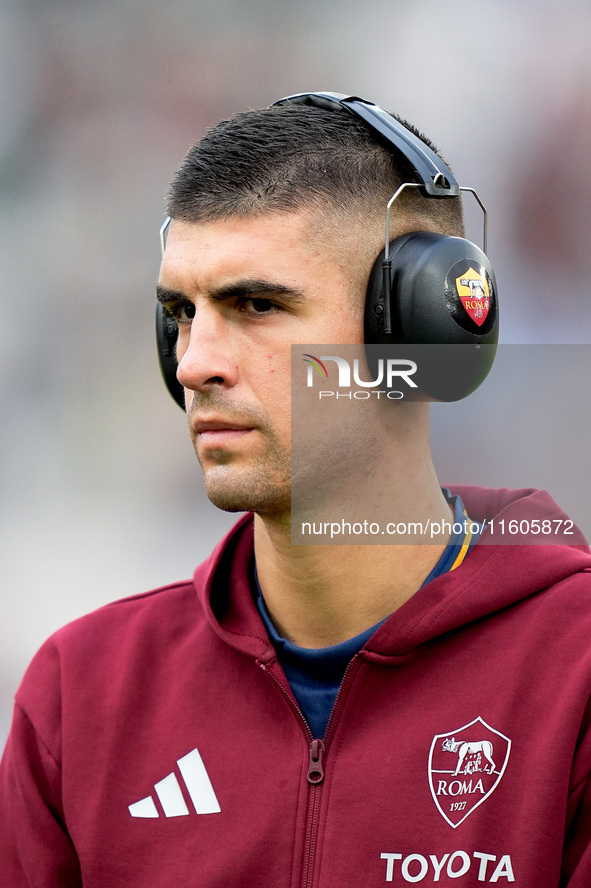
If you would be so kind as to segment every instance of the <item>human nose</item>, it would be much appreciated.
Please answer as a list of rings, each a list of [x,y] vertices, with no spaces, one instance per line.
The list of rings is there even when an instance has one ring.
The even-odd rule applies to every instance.
[[[194,318],[188,327],[180,327],[177,348],[178,369],[177,378],[184,388],[193,391],[204,391],[215,385],[234,386],[238,380],[238,367],[230,330],[224,320],[213,310],[205,308],[200,310],[196,309]]]

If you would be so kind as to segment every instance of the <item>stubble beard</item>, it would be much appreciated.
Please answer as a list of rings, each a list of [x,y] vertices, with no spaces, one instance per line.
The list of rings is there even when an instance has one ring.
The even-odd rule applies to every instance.
[[[217,508],[230,512],[251,511],[263,516],[274,516],[289,511],[291,502],[290,489],[291,471],[289,455],[286,460],[282,455],[267,447],[255,466],[237,466],[231,461],[223,462],[205,469],[200,461],[203,473],[206,493],[209,499]]]
[[[197,404],[195,396],[187,415],[190,423],[192,414],[200,408],[219,412],[226,419],[236,418],[240,423],[249,422],[264,442],[260,452],[241,465],[241,458],[225,450],[208,454],[208,465],[204,466],[194,440],[194,448],[203,473],[206,494],[213,505],[222,510],[231,512],[252,511],[262,516],[289,515],[291,500],[291,460],[290,447],[283,443],[272,428],[264,411],[251,405],[230,404],[220,397],[201,400]]]

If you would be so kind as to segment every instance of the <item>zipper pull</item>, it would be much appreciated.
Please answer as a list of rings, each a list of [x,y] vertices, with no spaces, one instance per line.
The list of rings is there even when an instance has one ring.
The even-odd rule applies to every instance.
[[[322,758],[325,748],[322,740],[316,739],[311,742],[310,746],[309,769],[308,767],[307,779],[309,783],[314,785],[322,782],[324,778],[324,773],[322,765]]]

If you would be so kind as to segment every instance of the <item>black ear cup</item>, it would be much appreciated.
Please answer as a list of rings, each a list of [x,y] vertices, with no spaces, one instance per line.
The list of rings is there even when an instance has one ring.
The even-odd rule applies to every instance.
[[[389,245],[390,268],[384,265],[385,251],[375,261],[369,280],[365,313],[365,343],[371,346],[404,346],[397,354],[415,360],[419,369],[415,376],[419,389],[416,398],[452,401],[465,397],[477,388],[486,377],[493,363],[498,339],[498,312],[496,284],[491,264],[481,249],[466,239],[428,232],[416,232],[399,237]],[[371,368],[378,358],[379,350],[368,348],[368,361]],[[413,358],[410,352],[416,346]]]
[[[157,302],[156,317],[156,329],[157,347],[161,371],[168,390],[172,397],[183,410],[185,409],[184,390],[177,378],[176,344],[178,335],[178,327],[175,321],[167,315],[162,305]]]

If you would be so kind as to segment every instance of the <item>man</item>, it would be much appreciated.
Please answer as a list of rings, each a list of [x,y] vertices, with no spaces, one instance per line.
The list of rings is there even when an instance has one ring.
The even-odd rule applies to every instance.
[[[434,545],[291,545],[290,375],[292,343],[363,344],[367,282],[382,247],[386,204],[402,183],[417,181],[405,157],[383,147],[363,121],[328,103],[294,102],[240,115],[216,127],[189,153],[173,182],[169,199],[170,221],[157,296],[178,326],[178,379],[183,387],[191,436],[211,501],[223,509],[248,512],[190,581],[112,604],[56,633],[36,656],[17,695],[14,723],[2,766],[2,870],[11,886],[306,886],[513,883],[530,888],[588,888],[591,881],[590,589],[591,556],[584,545],[492,546],[491,534],[519,519],[549,531],[569,521],[546,494],[529,491],[441,490],[430,459],[426,403],[380,401],[376,412],[384,429],[378,454],[358,448],[359,472],[379,471],[392,513],[449,528]],[[390,231],[393,238],[417,231],[462,235],[460,197],[439,200],[411,187],[397,200]],[[313,450],[310,459],[294,453],[296,473],[310,470],[311,486],[320,475]],[[336,435],[333,460],[348,460],[348,446]]]

